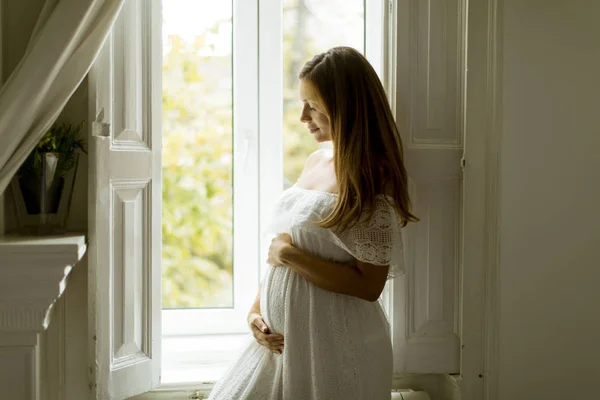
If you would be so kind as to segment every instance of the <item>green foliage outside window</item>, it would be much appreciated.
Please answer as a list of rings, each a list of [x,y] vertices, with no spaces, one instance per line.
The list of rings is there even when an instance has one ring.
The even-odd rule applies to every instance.
[[[232,270],[233,241],[232,234],[232,106],[231,55],[207,56],[205,50],[213,45],[208,39],[231,21],[220,21],[212,28],[199,34],[190,42],[177,35],[168,36],[168,49],[163,56],[163,227],[162,293],[163,308],[198,308],[231,307],[233,303]],[[304,125],[299,120],[301,108],[297,75],[304,62],[323,48],[318,48],[304,29],[309,13],[304,0],[284,0],[284,32],[283,41],[284,63],[284,126],[283,130],[284,154],[284,185],[294,183],[302,170],[306,157],[318,147]]]

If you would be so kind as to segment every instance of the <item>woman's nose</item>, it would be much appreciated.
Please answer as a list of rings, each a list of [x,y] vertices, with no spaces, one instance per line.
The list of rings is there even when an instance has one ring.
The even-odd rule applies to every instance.
[[[310,118],[307,112],[303,109],[300,117],[300,121],[303,123],[309,122],[310,120]]]

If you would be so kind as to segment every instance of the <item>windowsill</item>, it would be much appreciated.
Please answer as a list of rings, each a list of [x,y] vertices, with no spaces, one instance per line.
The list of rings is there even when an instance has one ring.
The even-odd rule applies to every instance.
[[[219,380],[229,366],[237,357],[251,337],[250,332],[241,334],[213,335],[179,336],[169,336],[163,337],[161,386],[196,384],[200,382],[213,383]]]
[[[198,381],[194,382],[163,384],[158,388],[138,396],[130,400],[168,400],[193,398],[194,399],[207,399],[215,384],[215,382],[209,382]],[[409,389],[403,388],[401,389],[396,386],[392,389],[391,398],[393,400],[398,400],[403,399],[409,394],[422,389]],[[399,378],[395,378],[395,382],[399,380]]]
[[[245,346],[253,338],[249,332],[242,334],[210,335],[171,336],[163,337],[163,349],[161,383],[160,387],[144,395],[140,399],[153,399],[172,398],[163,396],[189,395],[193,394],[207,397],[216,382],[221,378],[233,361],[235,361]],[[415,387],[411,374],[394,375],[393,384],[394,392],[408,390],[407,387]],[[445,375],[446,383],[456,387],[460,386],[461,375]]]
[[[161,386],[149,392],[135,397],[136,400],[168,400],[189,398],[200,399],[207,399],[217,381],[221,378],[233,361],[235,361],[248,342],[253,339],[250,333],[243,334],[171,336],[164,336],[162,342],[163,347],[162,362]],[[403,398],[412,391],[408,386],[416,390],[419,386],[416,381],[408,375],[394,375],[391,400]],[[449,375],[445,377],[447,385],[459,387],[460,382],[460,375]]]

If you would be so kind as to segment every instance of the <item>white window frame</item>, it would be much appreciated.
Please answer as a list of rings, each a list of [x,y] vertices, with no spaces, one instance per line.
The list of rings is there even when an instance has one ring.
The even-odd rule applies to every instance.
[[[259,249],[260,243],[259,208],[259,183],[263,178],[259,176],[259,112],[258,51],[259,47],[257,31],[259,27],[258,0],[233,0],[233,128],[233,221],[233,308],[162,310],[163,336],[222,334],[229,333],[244,333],[248,331],[246,319],[249,308],[255,297],[259,286]],[[207,323],[200,325],[199,320]],[[275,24],[268,24],[272,29]]]
[[[239,122],[245,125],[236,124],[236,128],[245,127],[245,137],[235,136],[234,157],[247,156],[245,163],[246,168],[236,169],[236,174],[242,173],[242,178],[249,177],[241,183],[253,184],[258,190],[248,195],[244,194],[244,201],[237,195],[236,207],[246,207],[251,212],[246,215],[248,221],[259,221],[258,229],[250,229],[251,235],[242,239],[248,239],[247,248],[251,251],[237,252],[233,256],[245,261],[255,256],[257,267],[263,258],[259,256],[260,242],[260,224],[264,224],[267,207],[263,202],[270,187],[281,189],[279,175],[269,168],[280,168],[282,163],[280,158],[260,157],[260,154],[277,147],[281,148],[279,143],[267,142],[268,138],[281,140],[280,130],[269,135],[269,131],[264,131],[266,125],[260,125],[259,118],[264,116],[269,104],[280,107],[282,103],[275,100],[281,93],[274,84],[275,76],[262,69],[265,65],[259,65],[259,58],[266,60],[275,55],[267,53],[263,54],[266,47],[262,47],[263,53],[259,53],[260,48],[256,34],[236,36],[236,40],[246,39],[255,44],[254,54],[259,54],[253,62],[242,65],[235,64],[234,71],[247,78],[244,83],[255,90],[254,96],[247,96],[248,103],[247,114],[250,118]],[[471,156],[467,164],[467,171],[487,170],[488,174],[471,174],[469,189],[464,192],[467,197],[479,204],[484,189],[494,192],[496,165],[487,158],[494,156],[494,143],[485,151],[489,141],[481,140],[481,126],[485,126],[493,114],[496,97],[493,84],[498,82],[499,73],[493,67],[497,61],[496,47],[497,35],[497,11],[494,2],[483,4],[469,10],[469,15],[483,18],[471,18],[472,21],[480,21],[476,28],[479,33],[491,33],[488,38],[483,35],[469,35],[469,50],[473,49],[472,43],[476,47],[475,51],[470,51],[469,60],[470,70],[475,70],[475,74],[470,74],[469,92],[474,91],[474,96],[470,96],[469,106],[483,100],[484,106],[490,113],[472,113],[467,130],[468,136],[480,138],[472,141]],[[414,3],[381,0],[366,0],[366,50],[367,56],[379,74],[387,90],[392,110],[396,110],[397,97],[396,88],[396,74],[403,78],[401,59],[407,60],[405,53],[399,54],[397,41],[406,36],[405,30],[410,25],[400,17],[404,15],[411,16],[405,8]],[[462,351],[460,372],[465,374],[462,387],[474,398],[484,390],[481,381],[483,363],[481,359],[482,349],[479,345],[485,341],[486,355],[493,354],[489,358],[493,359],[494,319],[493,299],[487,304],[483,305],[483,290],[469,290],[461,293],[460,306],[463,314],[459,316],[462,337],[467,344]],[[408,302],[412,301],[412,297],[407,299],[405,284],[403,278],[392,281],[389,288],[384,293],[384,300],[393,330],[393,341],[397,337],[401,339],[409,335],[404,323],[412,318]],[[466,240],[464,244],[465,248],[481,248],[481,246],[470,246],[474,240],[478,242],[489,229],[487,222],[494,222],[496,214],[493,207],[494,201],[489,199],[485,202],[488,207],[479,206],[474,209],[467,208],[470,216],[464,219],[468,222],[464,227]],[[484,267],[493,272],[493,245],[490,249],[484,249],[478,253],[471,249],[463,267],[461,281],[464,287],[483,287]],[[241,309],[236,316],[234,308],[230,310],[205,310],[201,320],[209,321],[208,332],[221,333],[228,330],[227,320],[231,321],[237,319],[241,324],[243,333],[248,333],[245,323],[246,309]],[[162,385],[159,389],[139,398],[176,398],[175,393],[189,395],[194,391],[201,395],[209,392],[212,386],[210,382],[203,381],[203,383],[195,382],[178,383],[170,385]],[[247,23],[255,24],[263,36],[270,31],[268,26],[263,27],[257,22],[269,16],[265,8],[258,9],[259,0],[235,0],[234,13],[242,14]],[[256,291],[249,288],[253,284],[252,280],[244,281],[240,280],[234,281],[237,290],[245,288],[248,302],[252,300]],[[427,343],[421,343],[417,338],[411,342],[402,343],[398,346],[394,345],[394,359],[402,355],[402,345],[424,344],[419,350],[426,350]],[[421,385],[422,379],[413,380],[407,377],[402,377],[402,385],[415,385],[427,390],[427,385]],[[483,322],[493,332],[484,339],[480,330],[474,328],[481,327]],[[494,274],[488,274],[487,288],[493,293]],[[382,30],[381,43],[373,42],[378,25]],[[175,332],[167,320],[163,335]],[[271,5],[282,0],[261,0],[260,5]],[[491,313],[485,320],[482,313],[483,308]],[[256,288],[260,274],[256,269],[253,274],[256,278]],[[197,331],[207,331],[207,327],[198,328],[189,326]],[[191,325],[195,325],[196,318],[187,318]],[[488,210],[488,218],[483,218],[482,211]],[[492,235],[488,242],[493,244],[496,236]],[[491,128],[487,135],[491,137],[495,131]],[[240,114],[234,111],[234,118],[240,118]],[[270,85],[265,90],[262,85],[266,82]],[[490,261],[481,266],[481,259]],[[400,380],[395,380],[394,387],[398,387]],[[488,82],[488,86],[479,84],[484,80]],[[493,387],[493,381],[484,387]],[[276,182],[275,186],[270,186],[268,182]],[[381,13],[380,19],[376,18],[377,12]],[[489,97],[488,89],[494,92]],[[275,126],[275,122],[271,121],[270,127]],[[471,36],[479,39],[471,41]],[[258,135],[262,131],[262,140]],[[264,190],[262,198],[259,192]],[[465,0],[460,0],[463,7]],[[271,72],[278,72],[275,67]],[[153,308],[160,312],[159,307]],[[272,19],[268,25],[273,25]],[[398,83],[403,81],[398,77]],[[202,381],[202,375],[197,379]],[[397,6],[402,3],[402,8]]]
[[[181,309],[163,310],[162,315],[163,336],[222,334],[248,333],[246,316],[259,288],[260,278],[264,273],[268,249],[261,236],[262,231],[268,222],[273,208],[283,189],[283,154],[282,150],[283,104],[282,15],[282,0],[233,0],[233,91],[233,130],[234,144],[233,169],[234,191],[233,307],[220,309]],[[385,11],[387,2],[383,0],[365,0],[365,52],[387,89],[389,81],[386,77],[386,54]],[[383,295],[386,312],[391,313],[388,286]],[[207,323],[200,326],[199,320]]]

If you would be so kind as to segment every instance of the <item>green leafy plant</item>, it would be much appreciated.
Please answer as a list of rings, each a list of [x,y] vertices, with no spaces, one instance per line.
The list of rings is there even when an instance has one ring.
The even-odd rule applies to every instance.
[[[63,176],[74,167],[76,160],[76,151],[79,150],[87,154],[84,144],[84,140],[79,137],[84,127],[85,123],[83,121],[76,125],[69,122],[55,123],[43,137],[30,154],[20,169],[21,174],[32,173],[39,175],[41,172],[43,153],[57,153],[59,159],[56,171],[57,175],[61,177]]]

